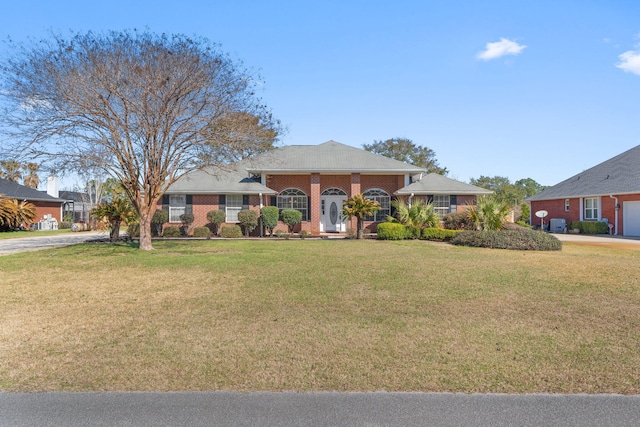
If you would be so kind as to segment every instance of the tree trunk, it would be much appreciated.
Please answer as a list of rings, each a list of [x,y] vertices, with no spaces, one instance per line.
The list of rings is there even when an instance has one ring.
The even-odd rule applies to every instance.
[[[110,240],[111,242],[115,242],[120,239],[119,238],[120,228],[121,218],[122,217],[118,216],[111,219],[111,225]]]
[[[357,239],[363,239],[363,219],[359,217],[357,219]]]
[[[151,225],[152,216],[149,212],[145,212],[140,214],[140,219],[139,217],[140,225],[140,244],[139,248],[143,250],[153,250],[152,242]]]

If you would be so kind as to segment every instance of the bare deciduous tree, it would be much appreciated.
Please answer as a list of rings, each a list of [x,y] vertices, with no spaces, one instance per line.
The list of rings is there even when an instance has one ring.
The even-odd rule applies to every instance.
[[[53,33],[52,38],[23,46],[14,46],[13,55],[4,61],[1,94],[12,102],[4,115],[8,126],[21,141],[21,150],[29,149],[30,155],[53,163],[56,170],[77,169],[91,165],[119,180],[140,218],[140,249],[152,249],[150,223],[158,203],[167,188],[185,173],[221,162],[228,147],[225,141],[234,141],[232,152],[253,152],[263,146],[261,138],[238,138],[237,135],[251,135],[250,125],[273,130],[273,142],[280,127],[254,93],[258,82],[250,73],[207,40],[179,35],[157,35],[147,32],[120,32],[75,34],[67,38]],[[258,122],[233,119],[245,115],[258,118]]]

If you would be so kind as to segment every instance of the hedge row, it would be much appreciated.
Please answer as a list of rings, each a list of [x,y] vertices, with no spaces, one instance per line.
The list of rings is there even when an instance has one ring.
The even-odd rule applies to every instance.
[[[439,228],[427,228],[423,229],[408,227],[400,223],[386,222],[377,225],[377,236],[379,240],[392,240],[415,239],[419,238],[424,240],[449,241],[462,231],[458,230],[450,230]]]
[[[525,229],[519,230],[479,231],[464,231],[460,233],[449,242],[455,245],[477,247],[507,249],[518,250],[562,250],[562,243],[554,236],[544,232]]]
[[[608,233],[608,227],[607,223],[598,221],[578,221],[574,222],[571,222],[569,226],[570,229],[579,229],[580,233],[587,234],[604,234]]]

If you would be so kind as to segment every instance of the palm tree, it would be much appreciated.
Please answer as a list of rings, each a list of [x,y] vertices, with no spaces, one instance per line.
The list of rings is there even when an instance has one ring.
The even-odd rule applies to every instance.
[[[23,182],[25,186],[36,189],[38,186],[40,181],[38,176],[37,171],[39,167],[37,163],[30,162],[23,166],[27,173],[25,177]]]
[[[376,201],[367,199],[361,194],[357,194],[343,202],[342,216],[347,218],[350,220],[355,216],[357,220],[357,239],[363,239],[363,223],[365,217],[374,215],[380,208],[380,204]]]
[[[14,160],[5,160],[0,162],[0,177],[10,181],[17,182],[22,176],[21,167],[20,163],[19,163]]]
[[[477,199],[476,205],[468,208],[468,213],[470,218],[474,223],[477,230],[501,230],[509,211],[509,207],[507,203],[499,201],[493,196],[485,196]]]
[[[0,225],[3,229],[7,229],[11,228],[12,224],[14,223],[16,215],[16,211],[15,206],[12,201],[14,199],[0,198]]]
[[[120,225],[123,221],[129,225],[137,221],[137,216],[128,198],[122,195],[115,195],[111,201],[98,204],[95,208],[91,210],[91,215],[96,218],[106,222],[111,226],[110,239],[113,242],[119,239]]]
[[[0,201],[0,226],[9,229],[15,229],[20,227],[23,225],[28,226],[34,222],[36,218],[36,207],[32,203],[25,201],[20,202],[15,199],[2,198]]]
[[[395,217],[387,216],[388,221],[401,223],[406,226],[411,230],[421,230],[427,227],[438,227],[440,223],[440,219],[435,210],[434,205],[423,200],[418,199],[411,204],[410,206],[402,200],[396,200],[392,202],[392,206],[396,209]]]

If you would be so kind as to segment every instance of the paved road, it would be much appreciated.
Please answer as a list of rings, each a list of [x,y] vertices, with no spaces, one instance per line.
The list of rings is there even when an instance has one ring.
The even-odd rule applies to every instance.
[[[598,395],[514,395],[423,393],[298,393],[292,392],[276,393],[188,392],[184,393],[48,393],[22,394],[0,393],[0,425],[21,427],[76,426],[347,426],[634,426],[640,425],[640,396]]]
[[[108,238],[108,233],[104,231],[98,231],[94,232],[83,232],[44,236],[36,236],[23,238],[9,239],[4,239],[0,240],[0,255],[12,254],[13,253],[37,250],[56,247],[66,246],[84,242],[90,240],[102,238]]]

